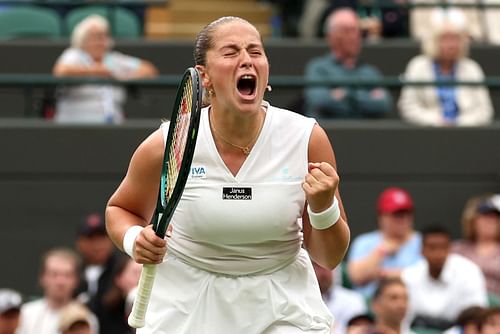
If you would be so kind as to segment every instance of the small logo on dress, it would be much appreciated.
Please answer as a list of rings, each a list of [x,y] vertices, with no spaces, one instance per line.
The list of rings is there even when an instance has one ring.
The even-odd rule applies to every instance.
[[[223,187],[222,198],[224,200],[251,200],[252,198],[252,188],[248,187]]]
[[[206,178],[206,167],[204,166],[193,166],[192,165],[190,174],[191,178]]]

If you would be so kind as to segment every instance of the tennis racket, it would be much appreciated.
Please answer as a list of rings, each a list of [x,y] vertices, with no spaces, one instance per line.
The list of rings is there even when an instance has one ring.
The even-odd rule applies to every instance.
[[[161,174],[157,205],[152,219],[153,229],[159,237],[163,238],[174,212],[183,192],[190,170],[198,132],[202,99],[202,88],[198,70],[189,67],[185,72],[178,88],[174,107],[169,127],[165,149]],[[144,264],[142,270],[136,297],[128,321],[129,325],[134,328],[144,327],[146,313],[156,273],[157,266],[153,264]]]

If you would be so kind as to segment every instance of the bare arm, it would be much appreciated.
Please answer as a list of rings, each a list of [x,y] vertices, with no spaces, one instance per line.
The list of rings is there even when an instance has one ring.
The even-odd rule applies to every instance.
[[[155,209],[163,155],[163,136],[161,130],[157,130],[138,147],[131,160],[126,176],[108,202],[106,209],[106,223],[108,234],[118,248],[123,249],[122,241],[126,232],[133,225],[147,226],[136,239],[134,250],[134,259],[140,263],[160,263],[166,250],[166,240],[157,237],[149,224]]]
[[[382,263],[385,257],[393,254],[397,252],[400,246],[396,242],[385,239],[370,253],[362,258],[350,261],[348,265],[348,271],[351,281],[356,285],[364,285],[383,276],[391,276],[400,271],[382,269]]]
[[[138,69],[131,74],[127,79],[153,78],[157,76],[158,75],[158,71],[156,67],[150,62],[148,61],[142,60]]]
[[[350,238],[350,232],[342,203],[338,189],[339,181],[339,177],[336,171],[336,165],[335,156],[327,135],[321,127],[316,124],[313,129],[309,144],[309,161],[312,168],[306,176],[303,186],[306,195],[306,199],[312,211],[318,213],[328,209],[332,204],[335,196],[338,200],[341,213],[339,220],[332,226],[326,229],[320,230],[313,228],[310,224],[308,213],[304,210],[303,218],[304,230],[304,243],[306,248],[314,261],[326,268],[334,268],[341,262],[347,250]]]
[[[80,77],[88,76],[89,77],[111,77],[112,75],[111,71],[107,69],[104,65],[100,63],[96,63],[96,64],[89,67],[87,66],[75,65],[59,63],[56,63],[53,68],[52,72],[54,76],[65,77],[71,76]]]

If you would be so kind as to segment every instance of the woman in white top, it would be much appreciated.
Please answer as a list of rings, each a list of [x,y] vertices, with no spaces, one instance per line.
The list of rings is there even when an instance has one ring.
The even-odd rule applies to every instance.
[[[412,58],[408,64],[403,78],[410,81],[432,81],[441,80],[474,81],[479,83],[478,85],[436,86],[422,86],[408,85],[403,87],[398,105],[401,116],[406,121],[417,125],[430,126],[478,126],[490,123],[493,118],[493,108],[487,87],[481,84],[485,77],[480,65],[475,61],[467,57],[468,53],[468,37],[465,32],[466,23],[464,18],[458,14],[454,16],[436,16],[431,34],[423,39],[423,54]]]
[[[342,260],[348,244],[349,232],[338,191],[339,177],[336,171],[335,156],[325,131],[312,119],[270,105],[263,100],[269,77],[269,65],[259,32],[248,22],[238,17],[223,17],[206,26],[197,36],[194,53],[196,65],[210,99],[210,105],[203,109],[191,175],[172,220],[170,237],[163,239],[156,236],[149,223],[155,206],[165,138],[168,126],[164,125],[143,142],[135,152],[125,178],[109,201],[106,211],[108,233],[117,246],[123,249],[123,240],[135,240],[132,247],[124,248],[138,263],[155,263],[159,266],[146,318],[146,326],[137,333],[234,333],[257,334],[330,333],[332,317],[322,299],[309,256],[324,267],[333,268]],[[230,195],[235,190],[243,196]]]
[[[105,78],[122,80],[142,78],[151,78],[157,75],[157,70],[154,65],[147,61],[112,50],[113,41],[109,35],[109,25],[105,18],[97,15],[92,15],[81,21],[74,29],[71,39],[71,47],[65,50],[55,63],[53,70],[53,75],[61,77],[86,77]],[[100,123],[120,123],[124,118],[124,113],[122,108],[126,98],[126,92],[122,87],[115,85],[80,85],[64,87],[58,91],[55,120],[59,122]]]

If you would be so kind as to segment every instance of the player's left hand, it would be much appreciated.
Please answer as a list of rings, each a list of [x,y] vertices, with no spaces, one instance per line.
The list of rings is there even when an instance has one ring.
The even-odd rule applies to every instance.
[[[339,177],[334,167],[330,164],[326,162],[322,162],[318,163],[309,163],[309,172],[306,176],[302,186],[304,190],[308,204],[313,212],[321,212],[329,208],[332,204],[339,182]]]

